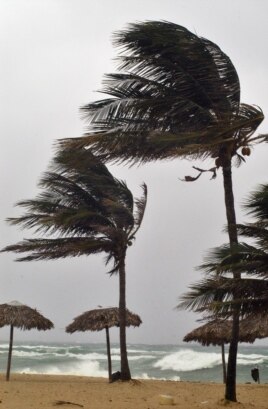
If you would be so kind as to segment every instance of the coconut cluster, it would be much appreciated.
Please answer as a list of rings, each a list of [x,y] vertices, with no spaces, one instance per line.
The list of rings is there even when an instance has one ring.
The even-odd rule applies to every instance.
[[[243,156],[250,156],[251,152],[250,148],[247,146],[243,146],[242,150],[241,151]]]

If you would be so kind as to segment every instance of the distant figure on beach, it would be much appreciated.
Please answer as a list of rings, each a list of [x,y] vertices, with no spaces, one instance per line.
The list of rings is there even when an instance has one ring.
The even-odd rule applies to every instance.
[[[251,371],[251,375],[254,381],[260,383],[259,372],[259,371],[258,367],[254,367]]]

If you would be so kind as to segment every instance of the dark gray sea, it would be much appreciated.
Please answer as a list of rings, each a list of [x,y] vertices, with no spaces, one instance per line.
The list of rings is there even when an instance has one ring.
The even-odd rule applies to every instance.
[[[206,347],[191,345],[154,345],[130,344],[128,348],[128,354],[132,377],[139,379],[153,379],[195,381],[222,382],[221,350],[216,347]],[[107,377],[107,360],[105,344],[82,344],[60,343],[40,344],[27,342],[14,344],[12,363],[12,373],[46,374],[75,375],[99,377]],[[251,369],[258,365],[261,383],[268,383],[268,347],[252,346],[240,346],[238,356],[237,379],[238,383],[254,382],[251,377]],[[5,372],[8,349],[8,343],[1,343],[0,348],[0,372]],[[118,345],[113,344],[112,351],[113,372],[119,370],[120,358]],[[228,349],[225,354],[227,360]]]

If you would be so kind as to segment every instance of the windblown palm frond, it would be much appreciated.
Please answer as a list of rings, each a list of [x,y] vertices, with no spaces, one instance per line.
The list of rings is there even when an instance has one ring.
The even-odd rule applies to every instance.
[[[136,237],[135,236],[137,232],[140,228],[144,217],[147,201],[147,195],[148,193],[146,184],[144,183],[142,186],[143,194],[141,197],[135,200],[136,210],[135,214],[134,215],[135,225],[134,229],[131,233],[132,237]]]
[[[268,223],[268,184],[261,184],[256,190],[251,193],[247,199],[244,204],[244,208],[247,210],[248,214],[255,216],[258,222],[264,222]]]
[[[39,183],[42,192],[33,200],[26,200],[19,202],[18,206],[26,209],[26,213],[19,217],[8,219],[9,223],[23,228],[32,229],[37,233],[57,236],[49,239],[41,238],[27,240],[6,247],[1,251],[9,251],[19,253],[29,253],[24,257],[20,257],[18,261],[26,261],[62,258],[72,256],[88,255],[102,252],[106,253],[109,261],[114,260],[114,267],[110,272],[117,271],[121,259],[125,257],[125,252],[129,242],[129,237],[133,238],[141,222],[142,217],[138,221],[134,209],[141,214],[145,210],[146,200],[146,194],[135,205],[133,197],[125,182],[115,179],[105,165],[90,152],[81,147],[74,154],[68,149],[62,149],[58,148],[57,153],[50,166],[50,170],[44,174]],[[146,185],[142,188],[147,192]]]
[[[268,203],[267,198],[267,185],[262,185],[261,188],[254,192],[250,195],[246,207],[250,209],[250,214],[254,214],[258,221],[243,225],[241,224],[237,225],[238,231],[241,235],[255,240],[256,246],[245,243],[234,244],[231,250],[229,245],[224,245],[210,250],[203,263],[198,269],[204,272],[208,277],[191,286],[189,291],[181,297],[181,302],[178,307],[189,309],[199,312],[208,312],[211,314],[220,314],[225,317],[232,314],[233,308],[239,308],[239,315],[244,316],[252,314],[263,314],[268,312],[268,246],[267,223],[266,212]]]
[[[228,244],[210,250],[208,254],[205,258],[205,262],[200,266],[197,269],[209,274],[222,275],[228,273],[238,273],[242,274],[244,273],[254,275],[261,277],[267,277],[268,256],[267,252],[260,248],[246,243],[239,243],[230,250],[230,248]]]
[[[96,254],[102,252],[110,252],[112,248],[112,244],[107,239],[101,238],[98,239],[94,238],[87,238],[67,237],[69,238],[51,239],[34,239],[24,240],[14,245],[7,246],[3,251],[6,251],[18,253],[30,253],[28,256],[17,258],[17,261],[26,261],[49,260],[86,255]]]
[[[239,307],[239,312],[240,316],[262,313],[268,310],[268,299],[267,295],[268,291],[268,281],[264,280],[248,278],[237,279],[213,276],[190,286],[190,290],[180,297],[180,302],[177,308],[191,310],[197,312],[205,312],[211,314],[211,316],[221,316],[223,319],[232,316],[235,307]]]
[[[263,119],[263,113],[259,107],[240,103],[240,87],[238,75],[230,59],[217,45],[206,39],[198,36],[181,26],[163,21],[149,21],[142,23],[130,24],[128,28],[115,34],[114,41],[121,51],[118,58],[120,73],[105,75],[102,92],[110,97],[86,105],[81,108],[84,117],[89,123],[89,129],[83,138],[76,140],[64,140],[64,144],[88,146],[105,160],[136,162],[146,162],[154,160],[181,157],[206,158],[223,156],[227,146],[229,155],[238,157],[237,163],[241,163],[242,156],[236,151],[242,146],[268,139],[267,134],[252,139],[253,134]]]

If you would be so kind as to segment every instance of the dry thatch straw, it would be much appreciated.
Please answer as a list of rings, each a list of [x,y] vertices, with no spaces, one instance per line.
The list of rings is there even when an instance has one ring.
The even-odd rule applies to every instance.
[[[257,339],[262,339],[268,337],[268,317],[267,313],[265,314],[252,315],[240,321],[240,334],[241,338],[243,338],[241,342],[247,342],[252,343]]]
[[[115,307],[111,307],[109,308],[101,308],[92,310],[85,312],[74,319],[73,322],[66,327],[66,332],[71,333],[78,331],[84,332],[87,331],[100,331],[106,328],[116,327],[115,326],[119,327],[119,308]],[[126,309],[126,326],[131,326],[138,327],[142,322],[139,316],[133,313]]]
[[[14,326],[23,330],[29,330],[34,328],[38,330],[46,330],[50,329],[54,327],[52,322],[43,316],[35,309],[33,309],[16,301],[11,302],[0,305],[0,327],[10,325],[10,337],[8,359],[6,377],[7,382],[10,377],[11,360],[12,354]]]
[[[66,332],[71,333],[78,331],[84,332],[87,331],[100,331],[106,329],[107,356],[108,360],[108,369],[109,381],[113,380],[112,379],[112,367],[111,360],[110,345],[109,328],[114,327],[119,327],[119,308],[115,307],[108,308],[101,308],[92,310],[85,312],[74,319],[73,322],[66,327]],[[133,313],[126,309],[126,327],[132,326],[137,327],[142,323],[141,319],[138,315]]]
[[[195,341],[200,343],[205,346],[214,345],[221,345],[230,342],[232,325],[231,321],[225,320],[213,320],[195,329],[187,334],[183,339],[183,341],[188,342]]]
[[[0,304],[0,327],[8,325],[12,325],[23,330],[29,330],[34,328],[38,330],[47,330],[53,328],[53,323],[49,320],[43,316],[36,310],[24,305],[17,302],[10,302],[12,303]]]

